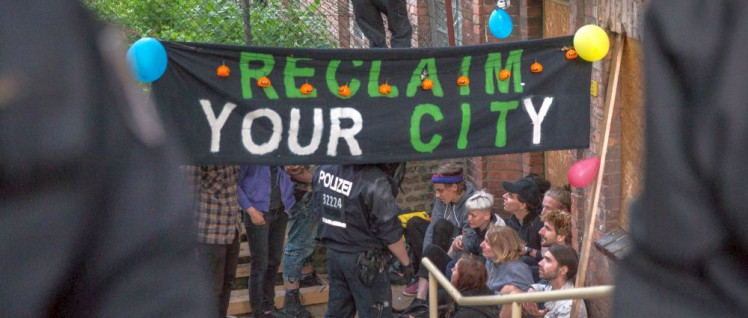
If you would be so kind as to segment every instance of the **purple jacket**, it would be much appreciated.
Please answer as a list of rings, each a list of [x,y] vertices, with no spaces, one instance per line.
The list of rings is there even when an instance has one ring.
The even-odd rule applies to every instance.
[[[265,165],[241,165],[239,173],[238,200],[242,210],[246,212],[249,207],[253,207],[258,210],[267,213],[269,208],[270,200],[270,167]],[[293,194],[294,184],[291,180],[289,175],[279,166],[279,182],[281,193],[281,199],[287,212],[296,202]]]

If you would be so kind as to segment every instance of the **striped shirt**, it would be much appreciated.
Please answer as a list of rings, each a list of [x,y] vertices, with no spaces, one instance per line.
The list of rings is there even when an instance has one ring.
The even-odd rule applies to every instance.
[[[198,229],[197,236],[199,242],[209,244],[231,244],[240,231],[241,211],[237,198],[238,166],[185,166],[191,178],[195,195],[194,210],[194,218]]]

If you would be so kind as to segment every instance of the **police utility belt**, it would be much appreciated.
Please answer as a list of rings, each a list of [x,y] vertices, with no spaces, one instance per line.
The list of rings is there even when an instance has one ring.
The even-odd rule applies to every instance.
[[[361,281],[365,286],[370,287],[378,275],[384,272],[388,267],[389,262],[392,256],[387,250],[379,249],[374,249],[361,252],[358,253],[358,257],[356,263],[359,268],[359,277]]]

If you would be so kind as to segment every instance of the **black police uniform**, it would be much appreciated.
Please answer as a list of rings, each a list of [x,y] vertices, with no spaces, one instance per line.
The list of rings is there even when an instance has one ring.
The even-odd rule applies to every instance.
[[[403,232],[401,223],[397,217],[398,212],[393,192],[394,186],[391,178],[375,165],[351,165],[343,166],[325,165],[319,167],[313,178],[313,186],[315,198],[321,217],[319,237],[328,250],[327,259],[330,282],[330,293],[326,317],[353,317],[357,311],[360,317],[391,317],[391,287],[387,276],[385,264],[377,264],[377,268],[371,282],[367,284],[360,277],[363,271],[359,257],[365,253],[383,255],[388,255],[387,246],[401,239]]]

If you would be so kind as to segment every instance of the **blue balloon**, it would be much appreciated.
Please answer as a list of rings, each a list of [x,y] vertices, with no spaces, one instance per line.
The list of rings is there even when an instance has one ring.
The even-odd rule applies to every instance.
[[[497,38],[502,39],[508,37],[511,33],[513,29],[513,23],[509,14],[503,9],[497,8],[492,13],[489,18],[489,29],[493,35]]]
[[[129,49],[127,53],[127,60],[133,75],[139,81],[148,83],[156,80],[162,76],[166,69],[167,65],[167,58],[166,51],[162,44],[157,39],[146,37],[135,42]]]

